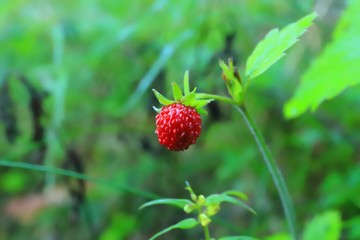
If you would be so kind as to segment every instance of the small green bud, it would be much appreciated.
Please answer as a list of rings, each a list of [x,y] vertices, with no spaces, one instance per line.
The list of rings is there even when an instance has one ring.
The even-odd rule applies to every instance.
[[[205,204],[206,200],[206,199],[203,195],[199,195],[197,200],[197,204],[201,206],[203,206]]]
[[[185,212],[189,214],[190,213],[194,210],[195,210],[197,206],[195,204],[191,203],[186,205],[185,205],[183,209]]]
[[[195,193],[190,193],[190,198],[191,196],[192,201],[196,202],[197,201],[197,197]]]
[[[207,216],[212,216],[216,214],[220,209],[220,204],[209,204],[211,205],[207,206],[206,213]]]
[[[211,221],[211,220],[206,214],[202,213],[203,214],[200,214],[198,218],[200,223],[203,227],[207,226]]]
[[[196,202],[197,201],[197,197],[190,185],[186,180],[186,187],[185,189],[189,191],[190,195],[191,198],[193,202]]]

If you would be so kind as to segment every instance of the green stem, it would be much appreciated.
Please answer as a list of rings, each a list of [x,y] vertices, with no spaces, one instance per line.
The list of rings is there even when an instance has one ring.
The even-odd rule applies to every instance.
[[[265,162],[270,173],[272,177],[281,199],[282,205],[284,210],[290,233],[292,235],[292,239],[297,239],[296,230],[296,221],[293,207],[291,199],[283,177],[280,170],[277,166],[266,144],[264,139],[250,115],[245,106],[240,107],[235,105],[235,108],[241,113],[256,142]]]
[[[205,240],[211,240],[210,235],[210,234],[208,226],[209,225],[203,227],[204,232]]]
[[[221,96],[214,94],[200,93],[196,93],[196,98],[199,99],[212,99],[226,103],[228,103],[232,104],[237,105],[237,102],[230,98]]]

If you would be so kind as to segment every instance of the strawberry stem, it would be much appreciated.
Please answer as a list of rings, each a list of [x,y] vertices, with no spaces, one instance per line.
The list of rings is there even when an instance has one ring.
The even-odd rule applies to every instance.
[[[296,233],[296,222],[295,215],[291,199],[283,177],[280,170],[277,165],[271,154],[263,137],[249,113],[244,105],[241,107],[234,105],[235,109],[240,112],[244,119],[247,125],[255,140],[262,155],[266,165],[273,179],[275,185],[277,189],[280,196],[286,219],[288,224],[289,230],[292,236],[292,239],[298,239]]]
[[[200,93],[196,93],[196,99],[206,99],[210,100],[211,99],[219,101],[226,103],[234,104],[235,105],[239,105],[236,101],[232,99],[227,97],[221,96],[214,94]]]

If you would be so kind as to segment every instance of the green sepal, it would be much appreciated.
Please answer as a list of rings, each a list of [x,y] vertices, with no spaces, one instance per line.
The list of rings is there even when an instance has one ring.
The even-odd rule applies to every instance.
[[[168,99],[160,93],[154,89],[151,90],[154,92],[154,93],[156,97],[160,104],[164,105],[166,105],[164,106],[169,105],[175,102],[175,101],[170,100]]]
[[[205,106],[212,101],[214,100],[212,99],[208,100],[197,100],[193,106],[194,107],[197,109]]]
[[[176,101],[180,101],[182,98],[183,97],[181,88],[180,88],[176,82],[173,82],[172,85],[173,96],[175,100]]]
[[[214,99],[200,99],[202,100],[197,99],[197,95],[196,92],[197,88],[195,87],[190,93],[189,76],[189,71],[186,71],[184,75],[184,79],[183,88],[184,86],[183,92],[177,83],[175,82],[172,83],[172,88],[173,96],[174,100],[170,100],[165,97],[154,89],[153,90],[154,93],[156,97],[160,103],[161,104],[166,106],[174,103],[178,103],[182,104],[186,106],[195,108],[200,114],[207,114],[206,110],[200,109],[203,107],[211,101]],[[154,107],[154,110],[158,112],[161,110]],[[184,91],[184,96],[183,94]]]
[[[187,70],[184,75],[183,85],[184,89],[184,94],[185,96],[189,94],[190,92],[189,77],[189,71]]]
[[[159,232],[150,238],[149,240],[153,240],[161,235],[162,235],[172,230],[177,229],[190,229],[196,227],[199,223],[196,219],[192,218],[187,218],[171,226],[170,226],[163,230]]]
[[[193,105],[196,99],[196,92],[197,88],[195,87],[190,93],[185,95],[182,100],[182,103],[185,105],[194,107],[193,106]]]
[[[158,113],[160,113],[161,109],[162,108],[158,108],[154,106],[153,105],[153,109]]]
[[[224,79],[227,83],[233,81],[235,77],[234,76],[234,70],[233,63],[231,59],[228,60],[229,65],[226,64],[223,60],[219,60],[219,64],[224,74],[226,79]]]
[[[197,112],[200,114],[204,115],[208,115],[208,113],[205,109],[201,108],[196,108]]]
[[[233,81],[231,87],[230,85],[231,95],[236,102],[241,103],[243,99],[242,89],[243,91],[241,84],[237,80]]]

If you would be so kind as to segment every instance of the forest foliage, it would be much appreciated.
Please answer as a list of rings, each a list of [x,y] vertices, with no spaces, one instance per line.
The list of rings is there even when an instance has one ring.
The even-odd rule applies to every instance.
[[[180,153],[170,152],[158,144],[155,132],[155,112],[152,107],[159,105],[151,89],[156,89],[168,97],[172,82],[181,83],[185,71],[189,69],[191,82],[200,91],[227,96],[219,60],[233,59],[242,76],[252,79],[246,94],[247,107],[258,124],[283,175],[294,205],[300,239],[360,239],[360,153],[359,84],[360,1],[301,1],[297,0],[223,1],[160,0],[122,1],[75,1],[14,0],[0,2],[0,206],[0,239],[148,239],[158,232],[186,218],[186,212],[167,206],[156,206],[138,210],[145,202],[161,198],[189,198],[183,184],[188,180],[194,189],[206,196],[234,189],[247,195],[246,204],[256,211],[256,216],[245,209],[225,203],[212,222],[212,237],[241,235],[270,240],[290,239],[279,196],[250,132],[240,115],[230,106],[214,101],[206,107],[208,115],[203,118],[202,134],[195,145]],[[177,229],[166,233],[166,239],[202,239],[202,230],[193,229],[185,231]],[[288,49],[303,32],[296,25],[285,26],[316,10],[318,17],[309,15],[300,21],[300,25],[312,26],[292,48]],[[278,48],[275,55],[261,61],[259,56],[271,47]],[[282,33],[294,30],[291,41],[281,41]]]

